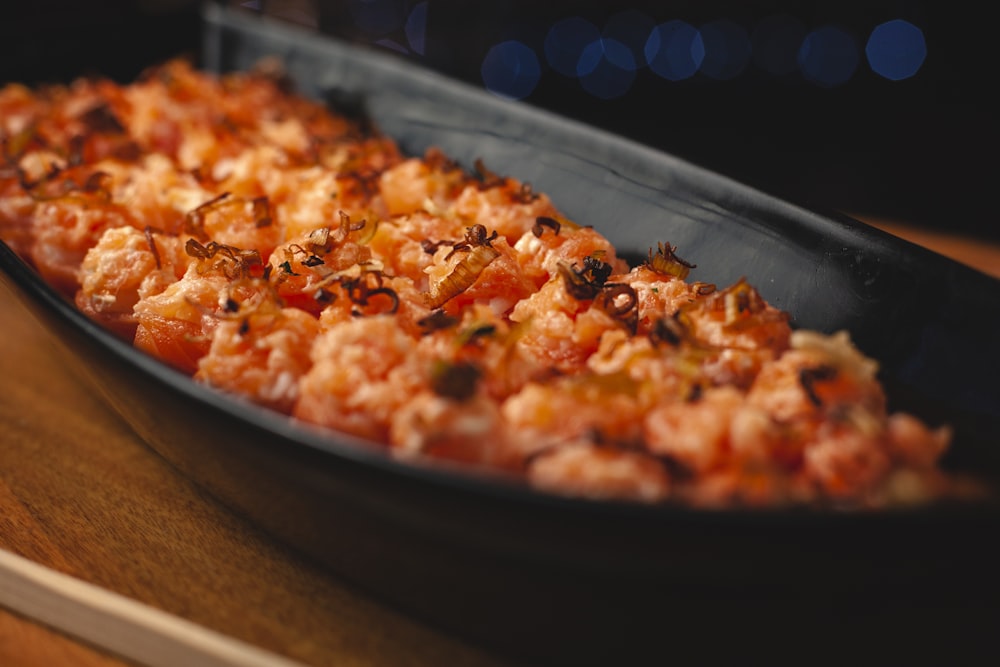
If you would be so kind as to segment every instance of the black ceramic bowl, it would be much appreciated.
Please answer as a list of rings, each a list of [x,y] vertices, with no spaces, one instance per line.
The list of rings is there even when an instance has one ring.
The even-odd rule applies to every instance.
[[[672,660],[821,663],[881,658],[918,662],[959,659],[992,648],[992,633],[1000,621],[996,502],[937,505],[860,514],[793,510],[709,512],[544,496],[510,480],[438,466],[401,464],[370,443],[315,430],[199,386],[99,329],[48,287],[5,246],[0,246],[1,274],[80,364],[98,388],[150,446],[232,508],[387,602],[413,615],[520,661],[574,664],[661,664]],[[212,5],[206,11],[206,67],[219,71],[248,68],[264,55],[279,55],[303,93],[360,107],[409,154],[435,144],[467,166],[481,156],[490,168],[529,181],[578,222],[594,225],[633,258],[657,241],[670,241],[698,265],[691,278],[723,285],[746,276],[771,303],[792,313],[794,326],[830,332],[846,328],[862,351],[878,360],[894,407],[953,425],[958,437],[945,465],[993,479],[1000,473],[1000,282],[849,219],[803,210],[661,153],[517,104],[505,102],[395,60]]]

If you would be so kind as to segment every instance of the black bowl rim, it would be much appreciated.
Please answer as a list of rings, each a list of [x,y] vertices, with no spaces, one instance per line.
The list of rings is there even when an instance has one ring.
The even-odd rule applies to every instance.
[[[948,520],[960,516],[993,515],[1000,511],[1000,504],[935,502],[929,505],[891,507],[874,511],[829,511],[810,507],[726,508],[714,509],[694,508],[674,503],[653,504],[612,500],[597,500],[557,495],[533,489],[518,478],[437,460],[406,460],[394,457],[384,445],[328,429],[314,427],[273,411],[259,409],[250,402],[199,383],[117,337],[88,318],[63,296],[42,280],[39,274],[4,242],[0,240],[0,269],[25,306],[45,309],[62,323],[89,337],[106,352],[137,370],[136,382],[151,380],[213,411],[247,423],[262,433],[279,437],[283,448],[289,443],[328,456],[376,470],[380,473],[436,487],[461,495],[467,494],[516,506],[534,506],[558,512],[591,513],[595,516],[638,520],[705,521],[717,525],[752,521],[867,522],[889,518],[925,520],[935,516]],[[259,446],[278,447],[265,443]]]
[[[77,310],[70,302],[42,280],[37,271],[0,240],[0,266],[20,298],[30,306],[41,307],[73,329],[90,337],[110,354],[130,365],[140,374],[212,410],[247,423],[259,430],[313,451],[374,469],[384,474],[435,486],[460,494],[470,494],[510,503],[576,513],[587,512],[603,516],[664,520],[727,522],[766,521],[873,521],[891,517],[924,520],[934,515],[946,518],[996,512],[1000,507],[992,502],[968,503],[935,502],[928,505],[892,507],[875,511],[831,511],[809,507],[730,508],[714,509],[694,508],[673,503],[655,504],[567,497],[533,489],[519,478],[441,461],[399,459],[383,445],[327,429],[313,427],[276,412],[261,410],[244,400],[201,384],[112,335]],[[689,177],[701,179],[711,188],[734,192],[738,197],[766,201],[778,213],[787,213],[794,223],[825,231],[844,241],[875,240],[896,250],[902,257],[914,257],[977,282],[1000,289],[1000,281],[943,256],[841,214],[822,214],[767,195],[719,174],[635,142],[538,109],[503,100],[423,68],[370,50],[353,55],[382,68],[401,69],[432,86],[446,89],[449,95],[481,99],[487,97],[514,115],[558,124],[570,133],[584,133],[625,150],[669,161]],[[278,22],[208,4],[203,11],[206,22],[234,24],[247,31],[275,31],[328,48],[354,53],[358,48],[308,33]]]

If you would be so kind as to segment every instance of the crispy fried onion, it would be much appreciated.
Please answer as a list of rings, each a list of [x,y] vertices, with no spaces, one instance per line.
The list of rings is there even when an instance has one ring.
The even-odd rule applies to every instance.
[[[449,157],[437,147],[431,147],[426,150],[424,157],[424,161],[431,170],[443,173],[449,173],[461,171],[461,166],[453,159]]]
[[[328,265],[325,257],[335,248],[346,241],[350,235],[371,226],[364,219],[357,223],[352,223],[348,215],[341,211],[341,223],[336,230],[326,227],[318,228],[310,232],[303,242],[290,244],[280,250],[283,261],[277,264],[278,271],[274,273],[272,264],[268,264],[265,268],[264,276],[278,285],[291,277],[304,275],[298,271],[308,272],[320,282],[312,284],[315,300],[320,303],[331,303],[337,295],[326,288],[333,282],[344,283],[350,276],[344,271],[336,272]],[[360,263],[347,270],[358,276],[374,269],[364,263]]]
[[[273,222],[273,215],[269,199],[265,196],[261,196],[252,200],[253,213],[256,227],[261,228],[271,226]]]
[[[421,247],[425,253],[431,255],[435,254],[438,248],[450,245],[454,245],[451,241],[445,240],[433,241],[429,239],[424,239],[420,241]]]
[[[367,220],[363,219],[356,222],[351,220],[350,216],[343,210],[338,211],[340,220],[340,224],[338,229],[339,235],[338,241],[342,241],[348,238],[351,233],[362,230],[366,227]]]
[[[638,325],[638,295],[632,286],[622,283],[606,283],[612,271],[611,265],[603,261],[599,255],[588,255],[583,260],[583,266],[581,270],[574,265],[559,263],[557,267],[568,293],[578,301],[593,300],[593,306],[602,311],[621,324],[625,329],[634,334]]]
[[[364,199],[370,199],[378,194],[380,172],[368,167],[352,167],[348,166],[337,175],[337,180],[345,194],[351,197],[356,197]]]
[[[320,255],[327,254],[332,250],[333,244],[331,237],[331,229],[328,227],[321,227],[310,232],[303,246],[303,250],[313,255]]]
[[[603,286],[594,299],[594,307],[598,308],[620,324],[632,334],[636,333],[638,325],[638,295],[632,286],[621,283],[608,283]]]
[[[787,320],[789,316],[786,312],[774,309],[770,309],[767,303],[756,289],[747,282],[745,278],[741,278],[736,283],[725,289],[710,295],[705,301],[706,306],[712,310],[723,313],[723,321],[725,326],[730,329],[754,326],[758,326],[765,321],[774,321]]]
[[[682,280],[687,277],[691,269],[696,268],[696,265],[682,259],[676,255],[676,247],[668,243],[658,243],[656,254],[650,247],[646,265],[654,271],[662,275],[672,276]]]
[[[210,210],[218,206],[229,198],[231,193],[224,192],[219,195],[203,203],[187,213],[184,220],[184,231],[192,235],[199,241],[208,241],[209,237],[204,228],[204,218],[206,213]]]
[[[572,297],[578,300],[589,300],[595,298],[606,282],[612,271],[612,266],[601,259],[598,252],[583,258],[583,267],[579,270],[575,264],[571,265],[560,262],[557,266],[557,270],[563,279],[566,290]]]
[[[400,304],[399,296],[394,290],[384,285],[382,271],[364,271],[357,277],[349,278],[344,276],[340,282],[348,297],[355,306],[352,310],[352,315],[356,317],[377,314],[395,314]]]
[[[702,297],[707,296],[714,293],[717,289],[715,284],[698,281],[691,283],[691,287],[697,296]]]
[[[219,195],[203,203],[187,213],[184,220],[184,231],[192,235],[199,241],[204,242],[209,240],[209,236],[204,228],[206,215],[211,211],[220,209],[225,206],[242,206],[246,204],[246,200],[241,198],[231,198],[231,192],[224,192]],[[268,226],[273,223],[273,215],[270,203],[266,195],[250,200],[255,226],[259,228]]]
[[[78,117],[89,132],[105,133],[110,134],[122,134],[126,132],[125,127],[111,108],[107,103],[101,103],[81,113]]]
[[[788,313],[771,307],[765,302],[758,292],[742,278],[734,284],[722,291],[714,291],[714,286],[705,284],[703,288],[696,287],[696,294],[707,292],[706,298],[693,300],[683,305],[669,318],[663,318],[653,323],[649,336],[655,346],[667,345],[673,347],[683,344],[690,350],[697,348],[705,352],[718,351],[726,349],[754,349],[726,343],[711,343],[704,339],[699,323],[705,315],[717,322],[721,321],[722,329],[732,332],[787,321],[789,317]]]
[[[472,177],[479,190],[483,191],[503,187],[511,202],[518,204],[527,205],[539,199],[540,195],[536,193],[530,183],[521,183],[498,174],[488,169],[482,159],[475,159]]]
[[[263,265],[259,251],[255,249],[246,250],[212,241],[203,245],[197,239],[191,238],[185,243],[185,253],[203,263],[200,271],[217,270],[231,280],[242,278],[252,277]]]
[[[89,195],[109,203],[112,198],[112,178],[109,173],[99,170],[90,171],[91,166],[62,166],[54,161],[47,165],[45,173],[41,174],[34,180],[30,180],[27,172],[15,163],[8,164],[9,169],[14,171],[11,175],[16,176],[20,186],[33,200],[38,202],[58,200],[64,198],[77,198],[81,195]]]
[[[648,336],[655,346],[664,345],[674,347],[680,344],[681,342],[689,339],[689,331],[680,310],[671,317],[660,317],[653,323]]]
[[[335,228],[327,226],[312,230],[303,244],[292,246],[313,255],[320,256],[328,254],[336,247],[351,239],[361,245],[367,243],[375,233],[377,226],[377,222],[369,223],[367,219],[352,221],[349,215],[343,210],[339,210],[339,225]],[[355,234],[363,230],[364,234]]]
[[[519,189],[511,193],[511,199],[515,202],[521,204],[529,204],[539,199],[540,195],[534,191],[532,185],[529,183],[522,183]]]
[[[147,224],[144,228],[144,235],[151,253],[153,256],[157,270],[162,270],[162,262],[158,247],[155,241],[154,234],[164,234],[162,229]]]
[[[224,297],[220,299],[221,308],[211,309],[189,298],[185,298],[191,306],[212,318],[239,322],[238,334],[242,337],[253,332],[257,335],[263,335],[272,330],[282,316],[283,301],[267,280],[260,278],[239,278],[228,284]]]
[[[486,190],[496,187],[500,187],[506,184],[507,179],[493,172],[486,167],[484,162],[481,158],[477,158],[474,162],[474,177],[478,182],[478,186],[480,190]]]
[[[361,316],[382,313],[395,313],[399,305],[398,294],[392,289],[384,286],[383,281],[385,277],[382,262],[375,260],[367,260],[353,265],[338,272],[330,273],[328,269],[322,266],[312,270],[326,269],[322,278],[312,286],[314,299],[321,304],[331,304],[337,299],[337,293],[333,288],[338,286],[355,305],[365,307],[364,311],[354,308],[351,313],[355,316]],[[389,299],[388,308],[374,308],[368,301],[370,297],[376,297],[381,294]],[[286,273],[291,270],[290,262],[286,261],[280,265],[281,273],[288,275],[301,275],[294,273]],[[275,280],[276,285],[285,279],[280,274]]]
[[[432,285],[429,292],[423,294],[427,306],[432,309],[437,309],[456,296],[471,287],[485,268],[501,254],[492,246],[492,242],[497,236],[496,232],[488,236],[484,225],[477,224],[468,228],[464,241],[456,243],[445,258],[445,262],[458,252],[467,253],[453,268],[449,275]]]
[[[543,234],[546,228],[550,229],[555,236],[558,236],[561,226],[559,221],[553,218],[546,216],[540,216],[536,218],[535,223],[532,228],[532,232],[536,238],[540,238]]]
[[[691,334],[691,321],[688,310],[698,307],[693,303],[678,310],[671,316],[660,317],[653,323],[648,335],[654,346],[666,345],[675,347],[684,342],[700,345]],[[716,285],[702,282],[691,283],[692,291],[699,297],[705,297],[716,293]]]
[[[93,160],[84,157],[88,142],[96,135],[104,138],[102,152],[119,159],[127,161],[133,161],[138,159],[142,151],[138,143],[129,137],[123,124],[108,104],[104,103],[90,108],[77,117],[83,126],[83,133],[74,135],[69,139],[67,157],[69,165],[80,165]]]
[[[302,244],[294,243],[281,249],[285,261],[278,264],[281,270],[276,279],[279,283],[289,276],[300,275],[293,270],[293,262],[297,262],[301,267],[321,272],[326,263],[324,256],[329,253],[333,245],[330,239],[330,228],[320,228],[312,232]]]

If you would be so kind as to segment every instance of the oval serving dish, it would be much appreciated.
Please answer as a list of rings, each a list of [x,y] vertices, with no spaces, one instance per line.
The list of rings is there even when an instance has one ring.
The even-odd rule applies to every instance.
[[[678,658],[737,660],[754,654],[774,661],[799,658],[811,665],[866,654],[901,659],[955,658],[990,646],[989,630],[1000,620],[1000,552],[991,538],[1000,518],[997,502],[941,503],[903,510],[851,514],[800,510],[706,511],[560,498],[535,492],[514,480],[451,467],[397,462],[381,446],[306,426],[198,385],[105,332],[53,291],[8,248],[0,243],[0,276],[48,327],[101,392],[151,447],[234,510],[401,610],[518,660],[568,664],[659,663]],[[570,218],[596,227],[631,259],[644,257],[651,243],[666,239],[697,264],[693,278],[727,285],[745,275],[770,303],[793,314],[793,326],[829,332],[846,329],[859,349],[876,360],[892,406],[953,427],[957,437],[944,465],[993,481],[1000,471],[1000,281],[846,218],[806,211],[664,154],[521,105],[507,103],[403,62],[211,4],[205,9],[205,67],[217,71],[248,68],[264,56],[279,56],[302,93],[333,102],[357,104],[409,154],[434,145],[467,166],[478,157],[547,193]]]

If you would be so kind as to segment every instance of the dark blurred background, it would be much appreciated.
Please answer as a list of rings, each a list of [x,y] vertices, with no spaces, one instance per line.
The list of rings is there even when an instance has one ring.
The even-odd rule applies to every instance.
[[[778,196],[821,211],[837,210],[992,240],[1000,239],[1000,223],[993,207],[993,187],[1000,175],[995,157],[1000,141],[991,89],[996,79],[998,25],[986,17],[981,5],[969,10],[961,3],[902,1],[841,2],[595,1],[578,2],[423,0],[230,0],[224,3],[399,56],[508,97],[552,110],[649,144]],[[188,0],[45,0],[8,6],[0,25],[0,82],[66,81],[81,74],[97,73],[127,82],[149,65],[176,55],[199,56],[201,3]]]

